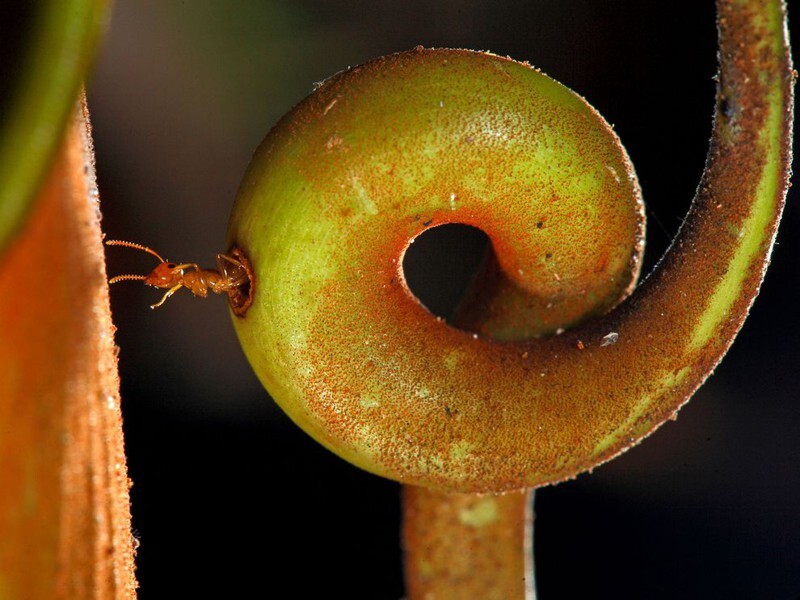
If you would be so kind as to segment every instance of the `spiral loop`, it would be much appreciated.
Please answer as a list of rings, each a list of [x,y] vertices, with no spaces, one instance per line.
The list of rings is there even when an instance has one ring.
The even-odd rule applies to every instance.
[[[756,116],[744,111],[717,119],[708,169],[689,218],[658,270],[627,301],[607,315],[543,339],[532,339],[609,310],[630,290],[637,273],[644,229],[639,191],[629,162],[612,131],[581,98],[526,65],[484,53],[450,50],[418,50],[384,58],[335,76],[286,116],[265,139],[251,163],[232,214],[228,240],[250,258],[258,288],[248,313],[234,322],[244,350],[265,387],[296,422],[326,447],[365,469],[408,483],[455,491],[494,492],[536,486],[564,479],[605,461],[644,437],[680,407],[717,363],[735,335],[758,288],[786,191],[792,79],[785,42],[774,22],[758,19],[735,3],[720,2],[723,69],[719,95],[735,107],[770,97]],[[475,296],[458,330],[427,313],[404,285],[401,267],[404,250],[424,229],[445,223],[465,223],[483,229],[493,243],[499,274]],[[780,10],[780,2],[762,0],[770,10]]]

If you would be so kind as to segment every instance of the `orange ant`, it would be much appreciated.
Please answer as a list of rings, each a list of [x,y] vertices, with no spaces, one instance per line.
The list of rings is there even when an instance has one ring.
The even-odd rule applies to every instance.
[[[115,276],[109,280],[109,284],[127,280],[141,280],[147,285],[168,290],[159,302],[151,306],[152,310],[158,307],[183,286],[197,296],[206,298],[209,290],[217,294],[228,293],[235,310],[241,302],[242,288],[250,283],[251,277],[249,266],[243,261],[225,254],[217,254],[218,270],[201,268],[196,263],[176,263],[168,262],[152,249],[146,246],[121,240],[106,240],[106,244],[112,246],[125,246],[146,252],[156,257],[161,262],[147,275],[136,275],[130,274]],[[235,250],[233,254],[238,254]]]

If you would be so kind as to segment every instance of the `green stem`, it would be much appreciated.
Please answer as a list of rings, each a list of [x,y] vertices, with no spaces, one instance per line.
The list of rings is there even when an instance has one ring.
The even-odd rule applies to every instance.
[[[4,109],[0,126],[0,214],[0,251],[4,248],[11,235],[17,231],[54,155],[82,83],[88,70],[96,45],[109,14],[110,0],[44,0],[38,3],[32,35],[19,68],[19,78]]]

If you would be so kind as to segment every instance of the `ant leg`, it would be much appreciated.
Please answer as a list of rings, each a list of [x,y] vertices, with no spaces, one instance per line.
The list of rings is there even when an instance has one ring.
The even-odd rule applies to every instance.
[[[194,268],[196,271],[200,271],[201,269],[198,264],[192,263],[182,263],[184,264],[179,264],[175,266],[173,270],[184,270],[188,268]]]
[[[236,287],[245,283],[250,278],[243,264],[243,263],[228,255],[224,254],[217,254],[217,262],[219,270],[227,281],[230,287]],[[233,278],[231,274],[235,271],[239,273]],[[226,262],[233,266],[234,268],[226,267]]]
[[[160,306],[172,295],[184,285],[182,283],[175,286],[168,290],[159,302],[153,305],[151,305],[151,309],[154,309]]]
[[[244,266],[241,262],[230,256],[225,254],[218,254],[217,257],[218,264],[220,264],[223,259],[232,264],[236,266]]]
[[[235,267],[233,268],[239,268],[244,269],[244,265],[239,261],[232,257],[228,255],[222,254],[217,254],[217,264],[219,271],[227,277],[230,268],[226,268],[226,262]]]

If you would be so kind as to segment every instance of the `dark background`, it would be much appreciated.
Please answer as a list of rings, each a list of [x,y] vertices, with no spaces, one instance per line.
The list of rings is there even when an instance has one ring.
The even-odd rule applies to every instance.
[[[378,55],[422,45],[486,49],[532,63],[586,97],[615,127],[636,166],[648,205],[647,269],[662,253],[686,211],[703,166],[713,104],[716,39],[712,1],[600,0],[390,0],[294,0],[193,2],[130,0],[118,2],[89,90],[96,142],[98,175],[107,235],[150,245],[171,259],[213,264],[214,253],[222,250],[229,210],[250,154],[274,122],[325,76]],[[201,592],[223,598],[278,597],[314,598],[395,599],[402,597],[399,485],[357,470],[317,446],[278,410],[251,372],[236,341],[224,301],[216,296],[203,303],[183,291],[155,312],[148,308],[160,294],[131,282],[111,289],[117,328],[134,523],[139,538],[138,571],[141,599],[191,597]],[[539,598],[800,598],[800,455],[799,350],[800,198],[792,192],[764,288],[736,344],[714,376],[681,413],[639,447],[588,476],[537,492],[535,548]],[[144,272],[154,266],[151,257],[127,249],[109,249],[109,273]],[[436,256],[458,260],[445,248]]]

